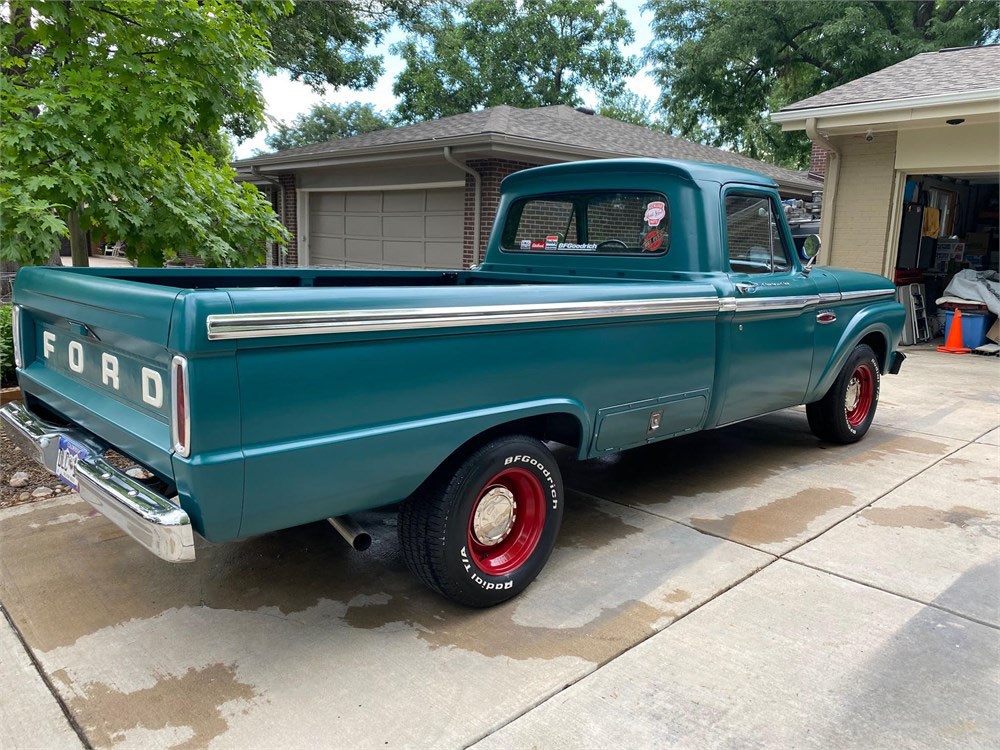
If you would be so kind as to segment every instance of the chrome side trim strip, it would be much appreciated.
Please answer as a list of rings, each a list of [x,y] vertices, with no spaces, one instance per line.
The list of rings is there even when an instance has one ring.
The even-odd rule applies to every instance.
[[[419,330],[505,324],[604,319],[717,312],[744,312],[800,310],[816,305],[825,305],[844,301],[895,296],[891,290],[865,290],[842,293],[827,293],[815,295],[749,298],[698,297],[671,299],[648,299],[420,308],[380,308],[365,310],[308,311],[284,313],[246,313],[209,315],[207,319],[208,340],[219,340],[406,330]]]
[[[98,453],[91,453],[79,461],[76,468],[79,496],[138,542],[159,557],[170,562],[187,562],[195,559],[194,537],[189,515],[176,504],[110,464]],[[50,424],[38,418],[18,402],[12,402],[0,408],[0,422],[11,441],[28,455],[54,475],[61,435],[92,448],[93,441],[72,429]]]
[[[864,290],[844,292],[840,295],[842,301],[848,301],[862,299],[887,298],[894,298],[896,294],[894,290]]]
[[[764,297],[758,298],[736,298],[736,312],[795,310],[800,310],[819,303],[819,295],[803,296]]]
[[[502,324],[623,318],[647,316],[719,312],[720,300],[714,297],[705,297],[498,305],[425,308],[386,308],[366,310],[313,311],[286,313],[218,314],[207,316],[207,335],[210,340],[216,340],[401,330],[417,330]]]

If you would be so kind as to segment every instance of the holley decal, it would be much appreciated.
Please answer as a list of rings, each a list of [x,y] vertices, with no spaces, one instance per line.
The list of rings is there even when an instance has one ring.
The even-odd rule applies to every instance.
[[[646,234],[642,242],[642,250],[645,252],[655,252],[661,248],[664,238],[664,233],[659,230],[653,230]]]

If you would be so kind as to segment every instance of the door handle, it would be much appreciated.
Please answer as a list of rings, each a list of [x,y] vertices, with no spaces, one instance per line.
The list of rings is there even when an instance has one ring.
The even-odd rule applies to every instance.
[[[738,292],[742,294],[752,294],[756,292],[758,288],[756,284],[748,283],[744,283],[736,283],[735,286]]]

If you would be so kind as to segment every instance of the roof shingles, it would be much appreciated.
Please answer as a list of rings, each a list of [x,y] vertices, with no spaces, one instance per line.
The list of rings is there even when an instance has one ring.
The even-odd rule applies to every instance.
[[[897,100],[1000,88],[1000,45],[949,49],[920,54],[879,71],[787,106],[779,111],[784,112],[844,105]]]
[[[821,182],[799,172],[745,157],[735,153],[696,143],[643,127],[596,115],[589,115],[563,105],[523,109],[502,105],[487,109],[288,150],[240,161],[238,166],[250,166],[264,159],[338,156],[349,152],[423,143],[454,138],[493,134],[533,140],[545,146],[590,150],[615,156],[639,156],[701,161],[738,167],[764,173],[782,184],[819,189]]]

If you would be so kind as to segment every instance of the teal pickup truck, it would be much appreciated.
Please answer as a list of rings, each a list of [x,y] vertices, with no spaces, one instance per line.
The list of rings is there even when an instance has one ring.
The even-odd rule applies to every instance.
[[[809,424],[820,440],[844,444],[862,438],[873,420],[883,371],[896,373],[904,357],[896,351],[905,315],[888,280],[864,273],[804,265],[796,255],[774,183],[758,174],[713,165],[639,159],[576,163],[525,170],[504,179],[498,215],[481,267],[450,272],[299,269],[217,270],[23,268],[14,284],[16,361],[24,400],[0,411],[10,438],[134,538],[167,561],[194,559],[194,532],[217,543],[329,518],[344,529],[346,514],[401,503],[398,540],[408,565],[427,585],[450,599],[472,606],[489,606],[520,593],[539,573],[553,548],[564,508],[561,474],[545,442],[568,444],[581,460],[806,404]],[[103,455],[113,447],[153,475],[141,481],[115,468]]]

